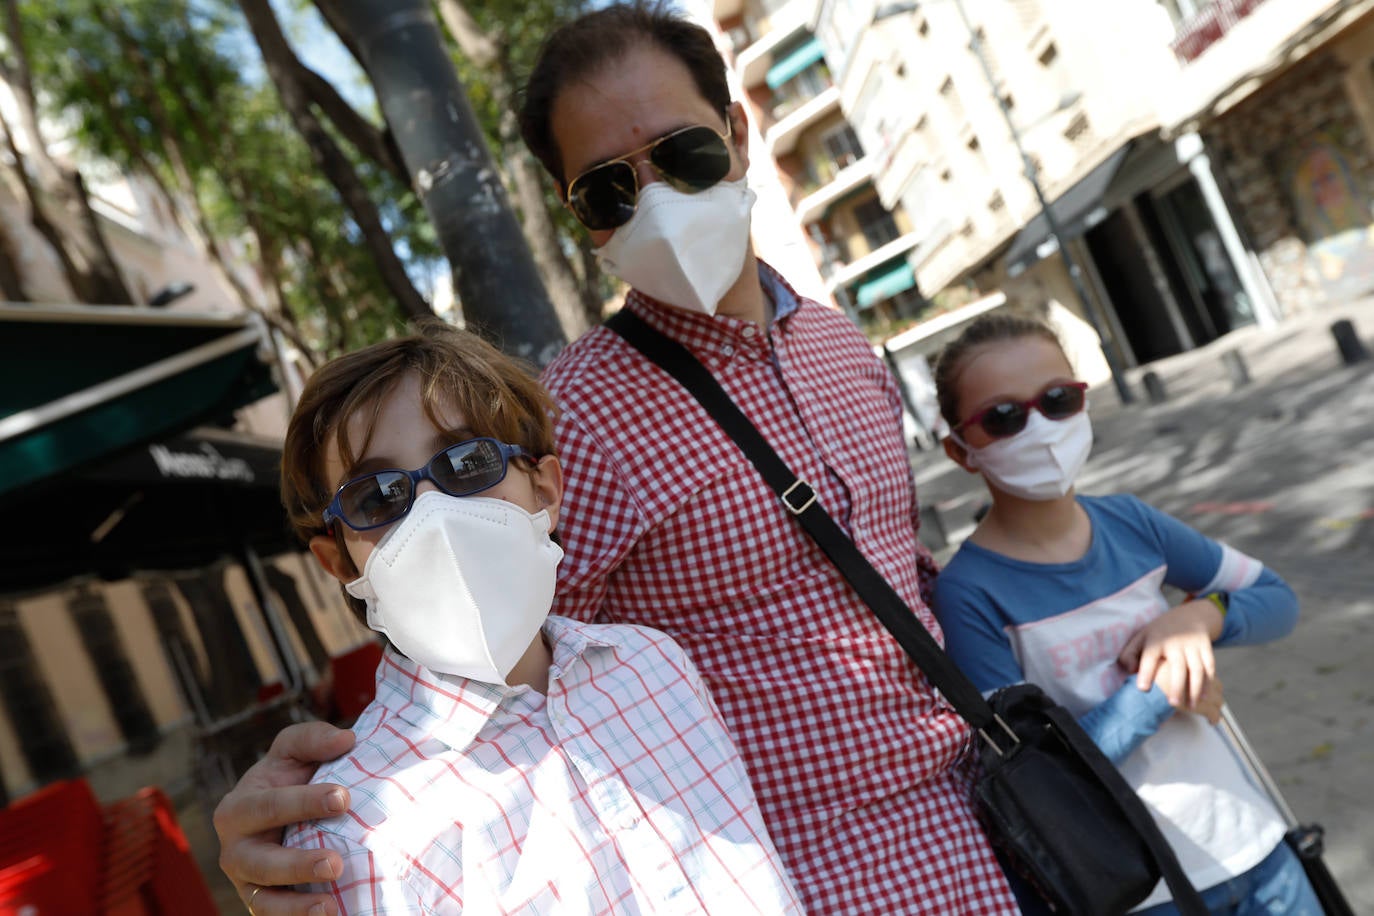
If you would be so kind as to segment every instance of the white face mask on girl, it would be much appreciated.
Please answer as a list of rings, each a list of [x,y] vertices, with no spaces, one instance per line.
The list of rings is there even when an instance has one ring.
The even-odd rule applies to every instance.
[[[738,278],[743,267],[749,239],[751,208],[757,196],[744,179],[721,182],[694,195],[677,191],[663,181],[651,183],[640,192],[632,219],[615,230],[608,242],[594,252],[603,268],[648,296],[681,309],[713,315],[721,299]]]
[[[956,436],[956,441],[965,447],[968,465],[979,470],[990,483],[1008,494],[1029,500],[1045,501],[1061,497],[1071,489],[1091,450],[1093,439],[1091,424],[1086,409],[1064,420],[1049,420],[1038,410],[1031,410],[1026,427],[1014,436],[997,440],[981,448],[971,448]]]
[[[367,560],[361,577],[345,585],[349,594],[366,601],[368,626],[386,635],[401,653],[431,670],[500,685],[533,642],[548,615],[554,593],[556,568],[564,553],[549,537],[549,513],[531,514],[507,500],[481,497],[455,497],[429,490],[417,497],[409,513],[384,535]]]

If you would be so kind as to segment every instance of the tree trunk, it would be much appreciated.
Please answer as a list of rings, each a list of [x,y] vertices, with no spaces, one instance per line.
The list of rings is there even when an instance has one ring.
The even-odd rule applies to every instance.
[[[344,27],[360,51],[381,106],[453,270],[454,286],[467,322],[499,341],[505,349],[540,366],[549,363],[566,341],[469,102],[448,57],[427,0],[339,0],[337,10]]]
[[[351,162],[320,122],[311,107],[300,72],[303,67],[288,44],[268,0],[238,0],[284,106],[310,151],[313,160],[334,186],[357,224],[365,243],[375,259],[384,282],[406,316],[411,318],[432,317],[433,311],[411,282],[382,222],[377,208]]]
[[[578,273],[579,286],[584,309],[591,324],[598,324],[604,319],[605,305],[601,282],[603,274],[595,255],[595,247],[585,233],[576,238],[581,269]]]
[[[31,301],[23,281],[23,275],[14,241],[7,227],[0,225],[0,290],[6,301],[19,303]]]
[[[504,38],[482,30],[459,0],[439,0],[438,9],[445,25],[461,51],[475,66],[487,71],[487,83],[501,116],[498,125],[503,157],[521,215],[521,226],[564,332],[570,340],[577,337],[590,326],[576,275],[564,251],[563,244],[546,204],[541,169],[527,149],[520,134],[515,102],[517,85]]]
[[[82,175],[76,169],[59,165],[50,156],[41,130],[17,0],[6,0],[6,29],[11,55],[8,79],[17,103],[22,125],[28,135],[38,186],[25,174],[20,176],[31,207],[31,219],[35,227],[56,251],[72,291],[81,301],[94,304],[131,304],[133,299],[106,241],[98,217],[92,209]],[[68,215],[70,234],[61,233],[45,211],[44,196]],[[24,173],[24,159],[20,155],[9,125],[4,124],[15,159],[17,172]]]

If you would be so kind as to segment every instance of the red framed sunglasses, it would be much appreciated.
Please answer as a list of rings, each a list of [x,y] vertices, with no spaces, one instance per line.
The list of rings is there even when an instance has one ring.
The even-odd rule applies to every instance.
[[[1031,409],[1036,409],[1047,419],[1057,421],[1066,419],[1080,413],[1085,407],[1088,384],[1083,382],[1056,383],[1047,387],[1031,400],[999,402],[983,409],[951,428],[952,433],[976,424],[993,439],[1007,438],[1019,433],[1027,426]]]

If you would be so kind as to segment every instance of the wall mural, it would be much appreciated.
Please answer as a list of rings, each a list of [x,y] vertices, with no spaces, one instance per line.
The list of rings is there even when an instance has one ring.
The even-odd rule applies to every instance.
[[[1362,139],[1328,124],[1292,148],[1278,154],[1282,159],[1278,169],[1291,202],[1295,218],[1328,297],[1340,301],[1368,293],[1374,286],[1374,218],[1365,182],[1352,152]]]

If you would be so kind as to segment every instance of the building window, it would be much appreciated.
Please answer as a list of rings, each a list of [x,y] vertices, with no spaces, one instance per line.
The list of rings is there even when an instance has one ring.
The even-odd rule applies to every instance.
[[[1078,112],[1064,131],[1065,139],[1077,145],[1084,145],[1091,138],[1089,121],[1085,114]]]
[[[1052,69],[1058,61],[1058,54],[1056,45],[1051,43],[1038,58],[1039,63],[1046,69]]]
[[[923,18],[920,23],[917,30],[920,37],[924,38],[928,37],[930,29],[928,21]]]
[[[964,112],[961,99],[953,84],[952,78],[947,77],[941,86],[939,91],[955,121],[962,121]]]
[[[875,250],[899,238],[901,233],[891,213],[875,198],[855,206],[854,214],[862,234],[870,250]]]
[[[1005,206],[1005,202],[1002,194],[998,191],[993,194],[988,203],[988,207],[989,211],[996,214],[1004,210]]]
[[[823,59],[809,66],[774,90],[772,112],[775,119],[780,120],[829,88],[833,83],[829,69]]]
[[[913,286],[887,299],[885,303],[898,319],[916,318],[928,303],[917,286]]]
[[[858,136],[848,123],[828,132],[821,137],[821,146],[837,168],[841,169],[858,161],[864,157],[864,151]]]

